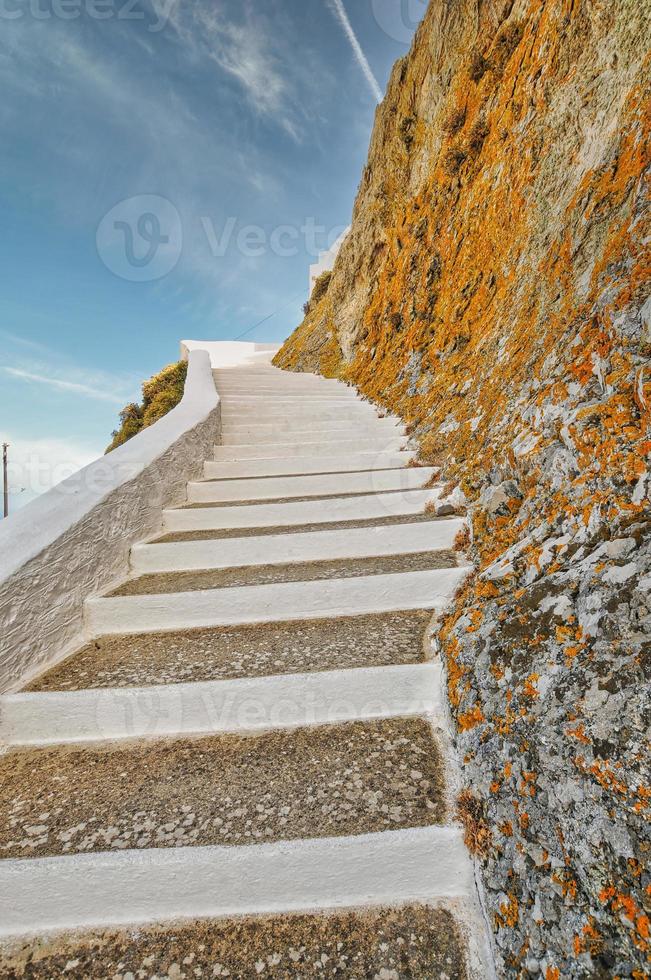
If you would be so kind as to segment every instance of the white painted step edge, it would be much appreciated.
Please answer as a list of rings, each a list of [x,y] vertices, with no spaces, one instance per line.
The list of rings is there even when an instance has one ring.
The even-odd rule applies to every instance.
[[[338,521],[376,519],[387,517],[421,514],[429,502],[435,502],[441,495],[441,486],[429,489],[419,489],[336,498],[291,501],[276,503],[263,502],[259,503],[213,507],[176,508],[163,511],[163,527],[166,532],[201,530],[236,529],[282,526],[288,527],[314,523],[321,524]]]
[[[300,418],[321,421],[330,421],[353,420],[362,422],[379,421],[390,418],[397,422],[392,416],[379,415],[372,406],[364,403],[357,403],[350,405],[341,405],[330,407],[311,406],[307,405],[300,409]],[[229,407],[227,399],[223,404],[222,417],[222,422],[236,424],[279,421],[291,422],[297,419],[298,413],[295,406],[289,406],[284,409],[273,404],[266,406],[249,406],[245,409]]]
[[[268,565],[353,558],[375,557],[398,554],[416,554],[428,551],[453,549],[456,536],[465,526],[465,520],[453,519],[419,522],[374,527],[281,534],[167,543],[138,544],[131,549],[131,565],[134,575]]]
[[[374,443],[386,440],[405,438],[404,426],[381,430],[378,424],[371,427],[362,427],[352,423],[348,423],[342,427],[331,426],[313,429],[306,428],[278,431],[272,426],[265,432],[254,426],[222,433],[222,445],[267,445],[270,439],[281,439],[287,445],[310,443],[321,440],[335,442],[339,439],[351,441],[355,439],[361,442],[368,440]]]
[[[417,455],[413,452],[391,453],[379,453],[370,452],[347,455],[310,456],[261,460],[216,461],[212,460],[204,462],[204,479],[246,479],[321,473],[350,472],[359,472],[380,469],[397,469],[405,467]]]
[[[201,734],[248,733],[367,720],[426,716],[440,725],[443,718],[441,668],[437,663],[413,664],[146,687],[5,695],[0,698],[0,741],[9,746],[48,746],[61,744]]]
[[[382,438],[405,434],[404,425],[391,419],[328,419],[310,418],[302,415],[292,420],[266,418],[263,422],[240,417],[237,423],[222,421],[222,438],[230,443],[237,441],[244,443],[252,441],[260,441],[260,437],[264,437],[281,436],[286,441],[291,441],[298,435],[304,436],[312,434],[323,439],[344,437],[353,438],[368,436]]]
[[[187,500],[191,503],[222,503],[308,496],[322,496],[351,493],[376,493],[423,488],[439,471],[435,469],[422,467],[371,471],[359,473],[343,473],[331,475],[297,475],[277,478],[203,481],[190,481],[187,486]]]
[[[461,829],[435,826],[348,837],[301,840],[248,846],[157,849],[0,861],[0,936],[9,937],[53,931],[151,923],[186,919],[310,911],[332,908],[374,906],[471,897],[473,893],[472,869],[464,848]]]
[[[300,457],[318,455],[330,456],[336,454],[398,452],[406,445],[406,437],[391,436],[390,438],[370,439],[358,438],[347,440],[342,439],[328,440],[321,439],[310,442],[296,443],[245,444],[224,446],[215,445],[214,460],[231,460]]]
[[[293,621],[417,609],[443,611],[470,570],[469,565],[453,568],[320,581],[281,583],[170,594],[98,598],[87,600],[85,606],[87,629],[92,636],[134,633],[270,622]]]

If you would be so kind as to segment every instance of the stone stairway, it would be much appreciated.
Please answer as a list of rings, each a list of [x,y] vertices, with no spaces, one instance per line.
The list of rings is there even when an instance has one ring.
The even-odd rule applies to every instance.
[[[132,576],[86,604],[89,644],[30,683],[25,691],[0,698],[0,785],[0,907],[1,977],[262,977],[483,978],[490,975],[471,867],[454,814],[455,770],[447,729],[440,665],[429,654],[430,630],[469,570],[454,548],[465,522],[424,512],[442,496],[434,470],[415,465],[403,429],[338,383],[258,365],[214,371],[222,402],[222,440],[201,481],[189,483],[185,505],[166,511],[158,539],[132,548]]]

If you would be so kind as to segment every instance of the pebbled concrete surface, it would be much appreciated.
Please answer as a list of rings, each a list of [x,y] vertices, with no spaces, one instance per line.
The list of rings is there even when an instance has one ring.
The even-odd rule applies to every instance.
[[[211,845],[239,845],[285,839],[338,836],[441,823],[445,815],[440,754],[428,723],[420,719],[355,723],[244,736],[203,737],[9,751],[0,758],[0,858],[22,858],[115,849]]]
[[[392,910],[347,911],[317,915],[296,915],[252,919],[208,921],[26,941],[0,949],[2,976],[10,980],[44,980],[62,976],[77,980],[88,978],[111,978],[115,980],[174,980],[223,977],[241,980],[260,977],[288,980],[311,977],[335,977],[377,980],[465,980],[466,973],[459,935],[451,913],[421,905]]]
[[[431,611],[410,611],[384,614],[298,622],[259,624],[226,628],[212,628],[154,634],[103,637],[91,642],[74,655],[33,681],[25,690],[32,692],[127,687],[234,678],[423,662],[424,642]]]
[[[109,594],[113,596],[129,596],[206,590],[218,588],[316,580],[325,580],[453,567],[457,567],[457,557],[453,551],[441,550],[415,554],[392,555],[377,557],[295,563],[237,568],[147,574],[126,582]]]

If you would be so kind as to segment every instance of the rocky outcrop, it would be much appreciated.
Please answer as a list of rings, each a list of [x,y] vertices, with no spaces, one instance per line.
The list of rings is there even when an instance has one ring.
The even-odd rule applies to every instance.
[[[650,947],[647,735],[651,568],[650,501],[651,312],[649,231],[651,7],[649,0],[433,0],[408,57],[397,63],[378,115],[349,233],[328,289],[281,351],[277,365],[342,377],[407,420],[424,459],[440,466],[458,498],[463,493],[472,523],[469,547],[477,569],[439,633],[470,807],[469,841],[478,841],[487,906],[502,976],[646,977]]]

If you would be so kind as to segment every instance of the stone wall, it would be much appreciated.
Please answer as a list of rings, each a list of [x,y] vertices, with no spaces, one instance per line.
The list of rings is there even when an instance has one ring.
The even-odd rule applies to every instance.
[[[424,459],[442,466],[445,478],[464,495],[472,527],[468,547],[477,569],[438,634],[464,775],[468,839],[479,855],[499,972],[506,977],[646,977],[649,964],[649,852],[648,691],[651,620],[650,450],[651,338],[649,181],[650,145],[651,3],[647,0],[433,0],[408,57],[397,63],[376,123],[349,234],[340,252],[329,289],[278,355],[275,364],[347,378],[369,397],[403,416]]]

